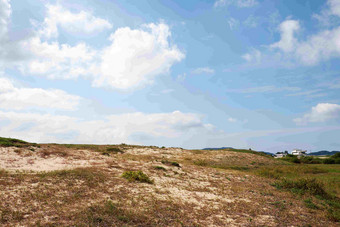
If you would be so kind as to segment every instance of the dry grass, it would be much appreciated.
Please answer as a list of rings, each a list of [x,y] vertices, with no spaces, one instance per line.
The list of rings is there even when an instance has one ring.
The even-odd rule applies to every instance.
[[[313,176],[323,183],[321,187],[332,196],[337,196],[339,173],[337,169],[325,169],[323,165],[310,167],[283,163],[265,156],[246,151],[225,150],[219,151],[188,151],[176,148],[163,148],[122,145],[110,146],[45,144],[33,151],[23,147],[17,152],[8,147],[11,160],[2,160],[12,167],[7,170],[0,170],[0,226],[178,226],[336,226],[336,217],[335,200],[319,198],[309,191],[303,194],[290,193],[292,188],[275,188],[275,183],[287,178],[294,182],[299,180],[296,171],[305,176]],[[17,156],[19,158],[30,158],[34,161],[64,160],[66,169],[56,169],[52,171],[36,172],[38,171],[15,172],[16,161],[10,161]],[[135,181],[130,182],[120,176],[127,171],[141,171],[153,180],[154,184],[142,184]],[[125,153],[113,152],[108,156],[101,153],[111,147],[119,148]],[[76,161],[89,164],[81,168],[72,164]],[[291,183],[294,187],[299,184]],[[330,188],[337,188],[333,192]]]

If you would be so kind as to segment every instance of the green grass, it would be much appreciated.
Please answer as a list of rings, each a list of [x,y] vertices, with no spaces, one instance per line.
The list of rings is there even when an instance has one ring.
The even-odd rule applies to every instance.
[[[311,209],[315,209],[326,210],[328,219],[335,222],[340,222],[340,201],[339,197],[340,191],[340,165],[310,164],[288,164],[290,165],[267,166],[261,167],[255,170],[254,173],[261,176],[277,180],[274,184],[279,190],[287,190],[294,194],[298,195],[299,198],[304,199],[305,206]]]
[[[285,178],[280,181],[275,183],[275,186],[280,189],[285,189],[289,190],[294,193],[303,194],[307,193],[314,196],[318,196],[325,199],[328,199],[332,197],[328,192],[326,192],[324,185],[319,181],[314,178],[303,178],[295,180],[290,180]]]
[[[290,155],[290,154],[285,157],[281,158],[281,160],[294,163],[309,164],[340,164],[340,153],[338,153],[333,155],[328,157],[329,158],[322,159],[318,157],[312,156],[306,156],[298,157],[294,155]]]
[[[137,181],[140,182],[144,183],[153,184],[153,180],[152,180],[145,174],[141,171],[125,171],[122,175],[122,177],[126,179],[131,182]]]
[[[12,147],[10,146],[19,147],[23,147],[34,146],[38,146],[37,144],[33,143],[29,143],[25,141],[17,139],[9,138],[0,137],[0,147]]]

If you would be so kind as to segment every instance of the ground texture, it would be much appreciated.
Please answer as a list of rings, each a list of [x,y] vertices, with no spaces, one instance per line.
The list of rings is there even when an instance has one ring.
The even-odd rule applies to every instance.
[[[274,186],[276,179],[265,177],[254,173],[262,166],[269,168],[282,164],[280,162],[264,155],[226,150],[208,151],[122,145],[110,146],[41,144],[18,147],[0,147],[0,226],[7,226],[204,226],[338,226],[336,221],[330,219],[327,212],[321,207],[316,208],[306,206],[307,195],[298,195],[285,190],[280,190]],[[141,171],[149,177],[152,183],[143,183],[136,180],[123,178],[122,174],[127,171]],[[332,183],[338,188],[339,180]]]

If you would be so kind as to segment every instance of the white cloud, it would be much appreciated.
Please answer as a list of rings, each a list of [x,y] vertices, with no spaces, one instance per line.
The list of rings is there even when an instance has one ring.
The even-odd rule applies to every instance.
[[[186,73],[182,73],[184,74],[180,74],[177,76],[177,80],[180,81],[184,81],[186,79],[187,75]]]
[[[208,67],[200,67],[202,68],[198,68],[192,71],[193,74],[214,74],[215,72],[215,70]]]
[[[47,90],[39,88],[35,88],[15,87],[11,81],[6,78],[0,78],[0,109],[20,110],[28,108],[46,108],[66,110],[73,110],[77,108],[81,98],[77,96],[69,94],[61,90],[55,89],[51,89]]]
[[[297,124],[302,125],[306,124],[310,122],[322,122],[331,121],[329,120],[340,118],[340,105],[336,104],[326,103],[320,103],[313,107],[309,113],[306,113],[303,117],[294,119],[294,122]]]
[[[255,0],[218,0],[214,2],[214,7],[221,7],[225,6],[234,5],[240,8],[247,8],[252,7],[258,4],[259,3]]]
[[[10,17],[11,11],[11,7],[9,1],[10,0],[0,0],[0,42],[7,38],[8,21]]]
[[[22,63],[20,67],[23,71],[26,71],[34,75],[43,75],[51,79],[59,78],[66,79],[70,79],[89,74],[91,73],[91,67],[93,67],[97,52],[84,43],[79,43],[75,46],[71,46],[67,44],[60,44],[56,41],[51,43],[43,41],[38,37],[34,37],[22,43],[22,48],[32,55],[30,59]]]
[[[302,40],[297,38],[297,33],[301,30],[299,21],[288,19],[284,21],[280,24],[278,29],[280,32],[281,37],[279,41],[268,46],[271,52],[261,53],[262,56],[269,55],[264,59],[274,59],[284,65],[290,66],[298,64],[301,64],[309,66],[318,64],[319,62],[326,61],[332,58],[340,58],[340,25],[327,30],[329,23],[330,17],[337,17],[338,20],[340,16],[340,0],[329,0],[327,4],[329,8],[322,11],[320,15],[313,15],[314,19],[315,17],[325,25],[324,29],[317,33],[313,34]],[[258,58],[255,56],[259,54],[253,51],[242,56],[245,60],[255,62]]]
[[[285,96],[304,96],[309,98],[322,97],[327,95],[324,93],[320,93],[324,90],[320,89],[313,89],[315,90],[310,90],[304,91],[288,94]]]
[[[227,21],[228,25],[231,31],[232,30],[233,30],[239,26],[239,21],[233,18],[229,18]]]
[[[9,3],[9,0],[0,0],[0,67],[1,65],[1,59],[5,58],[5,57],[7,53],[6,46],[7,41],[8,43],[8,24],[11,13],[11,7]]]
[[[294,50],[297,44],[297,40],[295,37],[295,33],[300,30],[300,26],[298,21],[294,20],[286,20],[279,25],[279,30],[281,34],[281,40],[278,42],[271,45],[272,48],[278,48],[285,52],[290,52]]]
[[[329,5],[330,9],[330,14],[335,15],[339,17],[340,17],[340,1],[338,0],[328,0],[327,4]]]
[[[138,112],[106,116],[104,120],[88,121],[66,116],[57,116],[46,114],[21,113],[0,111],[0,119],[10,121],[10,123],[0,128],[0,134],[15,137],[37,142],[56,142],[89,143],[87,142],[104,144],[111,143],[133,143],[136,141],[131,141],[131,136],[136,133],[142,133],[154,137],[175,138],[179,138],[184,135],[194,134],[198,131],[209,131],[213,129],[211,125],[203,123],[201,116],[190,113],[183,113],[179,111],[175,111],[170,113],[159,113],[147,114]],[[24,130],[16,130],[26,125],[30,125]]]
[[[245,7],[247,7],[245,8],[252,7],[258,4],[259,3],[255,0],[237,0],[236,3],[237,6],[241,8]]]
[[[243,94],[250,93],[270,93],[288,91],[298,91],[301,89],[297,87],[278,87],[270,85],[267,86],[255,87],[254,87],[238,89],[228,89],[227,92],[232,93],[245,93]]]
[[[65,9],[59,5],[54,6],[48,5],[47,16],[41,24],[35,23],[35,35],[17,43],[7,43],[0,46],[7,50],[0,53],[0,63],[7,67],[16,67],[24,74],[29,74],[33,76],[42,76],[52,79],[75,79],[81,77],[91,80],[93,87],[106,87],[124,90],[136,88],[153,82],[154,78],[158,75],[168,73],[174,63],[182,60],[185,56],[175,45],[170,43],[171,32],[168,25],[164,23],[155,24],[153,23],[143,25],[138,29],[132,29],[128,27],[118,28],[110,37],[111,44],[99,50],[91,47],[83,42],[78,43],[74,45],[62,44],[53,38],[58,36],[58,30],[60,27],[70,32],[81,32],[86,33],[95,32],[112,27],[108,22],[102,19],[95,17],[88,12],[73,13]],[[0,17],[7,25],[9,18],[1,14]],[[11,58],[15,59],[14,64],[5,64]],[[11,55],[18,55],[17,50],[25,54],[19,57]]]
[[[105,48],[101,57],[101,63],[99,68],[99,72],[93,82],[94,87],[112,87],[118,89],[127,89],[140,86],[144,84],[151,83],[156,75],[167,73],[172,65],[176,62],[180,61],[184,58],[184,54],[174,45],[171,45],[168,40],[171,35],[168,25],[163,23],[157,24],[150,23],[139,29],[132,29],[128,27],[118,28],[110,37],[111,45]]]
[[[321,61],[327,60],[333,57],[340,57],[340,27],[330,30],[325,30],[317,34],[310,37],[304,42],[300,42],[297,49],[295,53],[298,60],[304,64],[309,65],[314,65]]]
[[[85,11],[81,11],[77,13],[74,13],[64,8],[60,5],[47,5],[47,15],[39,32],[41,37],[45,37],[49,38],[58,36],[58,26],[59,26],[69,33],[78,33],[82,34],[82,33],[86,34],[95,33],[99,32],[103,30],[112,28],[112,25],[106,20],[94,16],[89,12]]]
[[[259,50],[253,49],[252,51],[248,53],[243,55],[242,58],[244,58],[246,61],[256,63],[260,63],[262,58],[262,54]]]
[[[243,23],[245,25],[249,27],[253,28],[257,27],[258,23],[258,18],[253,16],[254,15],[250,15]]]

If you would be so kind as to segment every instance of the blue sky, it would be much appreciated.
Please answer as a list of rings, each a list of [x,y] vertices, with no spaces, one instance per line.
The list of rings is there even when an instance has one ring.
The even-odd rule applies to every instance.
[[[340,20],[340,0],[316,1],[312,0],[286,1],[257,0],[175,1],[94,1],[0,0],[0,136],[19,138],[34,142],[82,143],[108,144],[123,143],[194,148],[229,146],[274,152],[298,148],[310,150],[340,150]]]

